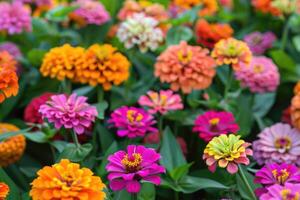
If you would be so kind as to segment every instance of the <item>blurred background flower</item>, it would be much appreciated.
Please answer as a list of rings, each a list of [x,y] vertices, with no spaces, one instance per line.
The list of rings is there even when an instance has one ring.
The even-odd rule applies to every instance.
[[[272,48],[274,41],[275,43],[276,37],[271,31],[263,33],[259,32],[253,32],[249,34],[244,36],[244,40],[248,45],[251,51],[254,55],[261,55],[265,53],[268,49]]]

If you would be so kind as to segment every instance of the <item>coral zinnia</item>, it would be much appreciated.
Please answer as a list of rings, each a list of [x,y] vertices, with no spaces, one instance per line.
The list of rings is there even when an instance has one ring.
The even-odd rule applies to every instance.
[[[233,30],[229,24],[225,24],[213,23],[212,24],[208,23],[205,19],[199,19],[197,22],[195,29],[196,34],[197,38],[197,42],[207,47],[212,48],[214,47],[215,43],[222,39],[226,39],[231,37],[233,33]]]
[[[39,112],[41,113],[43,119],[47,119],[50,123],[54,123],[56,129],[63,127],[67,129],[73,129],[75,133],[79,134],[83,134],[91,125],[95,120],[95,119],[98,114],[97,110],[94,106],[90,106],[87,102],[87,98],[82,96],[78,96],[74,93],[68,97],[64,94],[56,95],[52,95],[50,100],[46,102],[46,104],[40,106]]]
[[[141,106],[145,106],[150,108],[148,111],[149,113],[154,114],[158,112],[161,114],[165,114],[169,111],[174,110],[178,110],[183,109],[183,106],[182,101],[180,95],[172,93],[174,92],[170,90],[160,90],[159,92],[149,91],[148,90],[147,95],[141,96],[138,101]]]
[[[266,57],[262,56],[258,57],[253,57],[249,65],[247,65],[243,63],[240,64],[240,66],[239,70],[235,71],[235,76],[237,80],[241,81],[241,85],[244,87],[248,87],[249,88],[251,92],[265,93],[266,92],[272,92],[276,90],[280,82],[280,75],[276,65],[274,64],[272,60]]]
[[[215,58],[218,65],[224,65],[222,64],[232,65],[233,69],[238,70],[241,63],[245,63],[246,65],[250,63],[252,58],[252,54],[249,48],[245,42],[237,40],[233,38],[229,38],[227,39],[223,39],[216,43],[213,50],[211,54],[213,58]]]
[[[300,94],[295,95],[292,99],[291,104],[291,109],[290,114],[291,112],[291,117],[292,125],[299,130],[300,130]]]
[[[0,67],[0,103],[4,101],[5,99],[10,97],[12,96],[16,96],[18,93],[19,88],[18,79],[16,72],[10,69],[1,69],[1,65]]]
[[[119,151],[108,157],[109,164],[105,167],[109,173],[108,178],[110,181],[110,186],[112,190],[116,191],[121,190],[125,188],[130,193],[137,193],[140,191],[141,187],[140,181],[150,182],[156,185],[160,185],[160,178],[158,174],[165,173],[165,168],[157,164],[160,158],[160,154],[151,148],[146,148],[142,146],[129,145],[127,148],[127,152],[123,151]]]
[[[93,86],[100,84],[103,86],[104,90],[109,90],[112,85],[118,85],[127,80],[129,76],[130,63],[126,57],[117,51],[118,50],[109,44],[100,45],[96,44],[88,48],[85,54],[85,62],[81,65],[76,65],[76,76],[75,81],[82,83],[88,83]]]
[[[178,45],[169,46],[157,59],[155,66],[155,76],[160,78],[160,82],[166,82],[171,84],[171,89],[176,91],[180,89],[185,93],[190,93],[194,89],[205,89],[211,85],[213,77],[215,76],[215,63],[213,58],[208,55],[209,51],[198,46],[192,46],[188,45],[184,40]]]
[[[43,168],[37,172],[38,176],[31,184],[32,186],[30,194],[33,200],[49,199],[53,199],[84,200],[104,200],[106,196],[103,190],[106,187],[103,183],[100,177],[94,176],[92,171],[87,168],[80,168],[80,165],[76,163],[73,163],[66,159],[62,159],[60,162],[51,166],[47,166]]]
[[[46,93],[32,99],[30,103],[26,106],[24,113],[24,121],[28,122],[29,123],[33,123],[42,124],[43,122],[42,116],[41,113],[39,113],[40,106],[46,103],[54,93],[50,93],[46,92]]]
[[[289,183],[284,186],[278,185],[274,185],[265,189],[267,189],[267,192],[261,196],[260,195],[260,200],[298,200],[300,196],[300,184],[291,184]]]
[[[208,169],[213,172],[216,170],[217,165],[222,168],[226,168],[229,173],[233,174],[238,171],[238,164],[248,165],[250,162],[247,156],[252,155],[252,150],[248,148],[251,144],[244,141],[239,138],[241,137],[233,134],[227,135],[224,134],[217,137],[214,137],[207,145],[204,151],[203,158],[206,162],[209,167]]]
[[[1,142],[0,143],[0,166],[3,167],[7,166],[19,160],[23,154],[26,146],[26,142],[25,137],[21,134],[19,135],[13,136],[8,138]],[[0,123],[0,134],[4,133],[11,132],[19,131],[19,128],[11,124],[4,123]]]
[[[147,17],[144,13],[136,13],[120,24],[120,26],[118,29],[117,36],[121,42],[123,42],[126,48],[129,49],[135,46],[136,45],[138,46],[141,52],[147,52],[149,48],[152,51],[156,50],[161,42],[163,41],[163,34],[162,30],[158,27],[159,23],[157,20],[151,17]]]
[[[253,142],[253,146],[254,154],[253,156],[260,165],[268,163],[297,163],[297,165],[300,165],[300,133],[295,129],[291,128],[289,124],[278,123],[270,127],[266,128],[258,135],[259,139]]]
[[[276,184],[283,185],[288,184],[286,183],[291,183],[295,184],[296,183],[300,183],[300,173],[297,167],[294,165],[284,163],[280,164],[272,163],[274,164],[268,164],[261,169],[257,172],[256,171],[254,182],[260,184],[264,186],[263,188],[259,188],[255,190],[255,193],[259,196],[260,196],[268,191],[265,187],[269,187]]]
[[[193,129],[193,131],[199,133],[199,137],[203,139],[204,141],[208,142],[214,137],[223,134],[237,133],[238,129],[239,131],[239,127],[238,125],[235,121],[235,119],[232,113],[228,112],[224,112],[208,111],[201,115],[199,115],[195,121],[195,125]]]
[[[8,185],[2,182],[0,182],[0,200],[5,200],[9,192],[9,190],[10,190]]]
[[[16,70],[17,63],[13,56],[9,53],[6,51],[1,51],[0,49],[0,70],[3,69],[7,69]]]
[[[68,44],[65,44],[65,45],[58,47],[53,48],[44,56],[42,65],[40,69],[40,73],[41,72],[43,76],[48,76],[52,78],[55,78],[59,80],[63,80],[66,78],[72,80],[74,79],[76,66],[81,65],[85,63],[84,56],[84,49],[80,47],[73,47]]]
[[[140,108],[123,106],[117,109],[111,114],[111,118],[109,121],[112,125],[118,129],[117,134],[118,136],[123,137],[133,138],[138,137],[142,137],[147,133],[153,133],[158,131],[156,128],[152,127],[156,122],[153,117],[153,116],[148,113],[143,109]]]
[[[251,2],[255,9],[262,12],[263,13],[269,13],[275,16],[277,16],[281,15],[281,11],[277,8],[272,5],[272,1],[274,0],[252,0]]]
[[[253,32],[249,34],[244,37],[244,40],[248,45],[252,53],[256,55],[260,55],[264,54],[266,50],[272,47],[275,40],[276,40],[276,37],[271,31],[263,33],[257,32]]]

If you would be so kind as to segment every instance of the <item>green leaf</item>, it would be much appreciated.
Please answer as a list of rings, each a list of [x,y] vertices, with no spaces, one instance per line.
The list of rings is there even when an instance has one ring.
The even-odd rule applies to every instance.
[[[114,194],[115,194],[113,199],[116,200],[130,200],[132,199],[132,195],[130,194],[124,189],[125,190],[117,191],[119,192],[114,192]]]
[[[262,94],[256,94],[254,97],[254,104],[252,109],[254,114],[259,117],[264,117],[268,112],[274,104],[275,102],[276,93],[266,93]]]
[[[153,184],[151,183],[143,183],[142,186],[141,190],[138,194],[138,200],[155,200],[155,188]]]
[[[63,152],[64,149],[69,143],[65,141],[56,140],[58,141],[54,141],[50,143],[51,145],[57,149],[59,153]]]
[[[49,11],[45,14],[46,19],[50,20],[51,21],[58,22],[62,22],[67,20],[70,13],[74,11],[79,7],[77,6],[63,6],[59,5]]]
[[[275,63],[276,63],[280,70],[283,70],[288,72],[295,73],[296,71],[296,64],[294,60],[287,54],[284,51],[280,50],[274,50],[270,52],[270,55]]]
[[[169,7],[167,6],[170,4],[170,0],[150,0],[151,2],[158,3],[165,6],[165,7]]]
[[[21,198],[20,199],[21,195],[21,192],[18,187],[14,182],[6,173],[1,167],[0,170],[0,181],[5,183],[9,186],[10,190],[7,200],[20,200]]]
[[[43,132],[37,131],[38,132],[34,132],[24,133],[24,135],[27,139],[37,143],[46,143],[48,142],[48,138],[47,137]]]
[[[31,49],[27,54],[27,58],[32,65],[38,67],[36,66],[40,66],[42,62],[44,56],[47,52],[46,50],[38,49]]]
[[[239,192],[243,199],[248,200],[253,200],[252,196],[246,186],[244,182],[239,174],[239,172],[236,176],[237,185]],[[254,184],[254,176],[247,172],[246,167],[242,166],[238,169],[241,170],[243,170],[244,175],[245,173],[246,179],[247,179],[249,184],[253,191],[261,185],[257,184]]]
[[[180,27],[174,27],[172,28],[168,31],[166,39],[167,45],[172,45],[181,43],[179,42],[181,41],[188,41],[193,37],[193,33],[191,29],[187,27],[183,26],[178,26]]]
[[[294,37],[293,38],[292,40],[294,45],[298,52],[300,52],[300,35],[298,35]]]
[[[101,148],[104,153],[110,146],[113,143],[114,139],[112,133],[109,132],[105,127],[100,124],[97,124],[96,127],[96,134],[100,135],[99,136],[100,141],[98,142],[101,144]]]
[[[107,161],[108,156],[116,152],[118,149],[117,143],[114,141],[110,146],[105,152],[104,156],[103,156],[101,164],[97,171],[97,174],[101,177],[105,176],[107,173],[106,169],[105,168],[108,163],[108,159]]]
[[[253,103],[252,96],[250,95],[241,95],[236,102],[237,102],[237,114],[236,118],[238,123],[240,127],[240,131],[239,132],[242,137],[245,137],[250,134],[250,133],[254,119],[252,112],[252,107]]]
[[[98,116],[96,116],[100,119],[104,119],[105,111],[108,107],[108,103],[105,101],[103,101],[98,103],[93,105],[96,106],[98,112]]]
[[[117,0],[100,0],[101,2],[109,13],[110,13],[110,16],[115,16],[117,12],[122,5],[123,1]]]
[[[69,144],[63,151],[60,155],[58,159],[58,161],[62,159],[66,158],[74,162],[79,162],[85,159],[91,151],[93,148],[93,146],[89,143],[87,143],[83,145],[80,145],[80,147],[76,147],[75,144]]]
[[[18,131],[8,132],[0,134],[0,141],[2,141],[10,137],[15,136],[20,134],[24,134],[23,133],[28,131],[31,129],[29,128],[25,129],[19,130]]]
[[[83,86],[85,87],[81,87],[77,89],[73,90],[73,93],[75,93],[79,96],[87,96],[87,94],[91,92],[94,88],[95,87],[87,86]]]
[[[187,175],[190,168],[193,164],[194,163],[190,163],[177,167],[170,172],[170,175],[173,180],[177,181],[181,179],[182,178]]]
[[[177,167],[181,166],[187,163],[184,157],[181,149],[179,144],[178,144],[176,139],[171,131],[169,127],[168,127],[164,130],[162,142],[162,146],[160,150],[160,155],[161,153],[162,158],[160,161],[161,164],[166,167],[167,171],[171,172],[173,170]]]

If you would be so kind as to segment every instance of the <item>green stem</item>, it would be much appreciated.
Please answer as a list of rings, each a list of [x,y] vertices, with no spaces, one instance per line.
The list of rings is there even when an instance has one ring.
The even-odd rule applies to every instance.
[[[71,131],[73,141],[76,147],[79,148],[80,147],[80,143],[79,143],[77,135],[75,132],[76,131]]]
[[[288,19],[284,26],[282,34],[281,45],[280,49],[283,50],[285,49],[288,38],[289,30],[289,19]]]
[[[175,192],[175,200],[179,200],[179,193],[177,192]]]
[[[72,92],[72,84],[70,80],[66,79],[62,82],[62,88],[63,92],[67,94],[71,94]]]
[[[158,127],[159,129],[160,143],[162,143],[163,135],[162,137],[163,133],[163,115],[159,115]]]
[[[135,193],[130,196],[132,196],[132,200],[137,200],[138,198],[137,193]]]
[[[97,97],[98,103],[102,102],[104,99],[104,92],[102,87],[101,86],[97,86]]]
[[[241,169],[241,165],[238,165],[239,171],[238,169],[239,174],[243,181],[247,189],[251,195],[251,199],[255,200],[257,199],[255,194],[250,185],[244,173],[242,167]]]
[[[233,71],[230,67],[229,71],[230,70],[228,78],[228,82],[225,87],[224,94],[224,99],[227,99],[228,94],[230,90],[233,79]]]

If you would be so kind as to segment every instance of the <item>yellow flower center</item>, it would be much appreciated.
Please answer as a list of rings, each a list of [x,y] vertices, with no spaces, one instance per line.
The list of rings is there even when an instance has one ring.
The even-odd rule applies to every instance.
[[[161,106],[165,106],[167,103],[167,98],[169,98],[165,95],[161,95],[160,98],[160,102]]]
[[[280,192],[281,194],[282,200],[300,200],[300,193],[298,192],[297,192],[294,194],[291,193],[293,192],[289,189],[285,189]]]
[[[282,153],[286,152],[287,151],[291,148],[292,142],[291,144],[291,139],[287,137],[283,138],[279,138],[275,140],[275,146],[278,151]]]
[[[73,177],[69,174],[65,174],[67,173],[63,174],[62,174],[61,178],[56,178],[56,177],[52,180],[54,181],[56,185],[60,186],[60,187],[63,191],[67,191],[71,190],[73,184],[76,182]]]
[[[140,113],[138,113],[134,110],[128,110],[127,113],[127,118],[130,123],[139,122],[143,119],[143,115]]]
[[[121,162],[124,167],[125,167],[127,172],[135,172],[139,170],[141,168],[140,165],[142,161],[142,157],[141,154],[137,153],[134,153],[131,155],[126,154],[122,160]]]
[[[274,169],[272,172],[273,176],[277,181],[279,184],[283,185],[289,177],[290,174],[289,173],[286,169],[283,169],[278,172],[278,170]]]
[[[220,121],[220,119],[218,118],[211,118],[213,119],[209,120],[210,125],[214,125],[212,126],[218,125],[218,124]]]
[[[193,54],[191,50],[190,52],[190,50],[186,52],[187,51],[181,51],[183,50],[179,51],[177,55],[180,62],[184,64],[186,64],[190,62],[192,58]]]
[[[263,72],[264,68],[262,65],[255,65],[253,69],[254,72],[258,74],[259,73]]]

